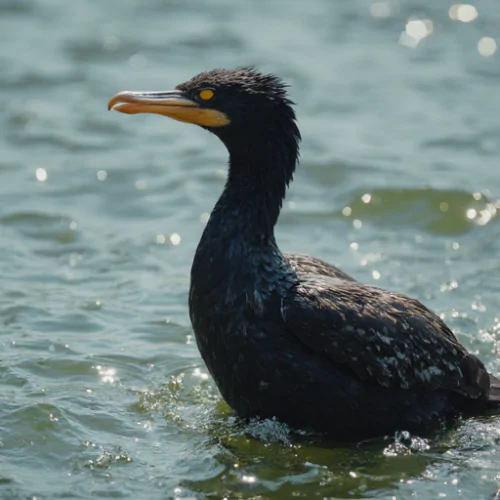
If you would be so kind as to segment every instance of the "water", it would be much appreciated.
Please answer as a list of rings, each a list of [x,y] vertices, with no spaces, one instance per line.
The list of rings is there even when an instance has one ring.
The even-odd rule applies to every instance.
[[[68,2],[61,0],[0,0],[0,322],[0,498],[5,499],[109,498],[162,499],[419,498],[493,498],[499,478],[500,417],[491,416],[463,421],[454,429],[431,436],[400,436],[342,446],[293,435],[277,422],[241,424],[221,400],[196,350],[186,308],[190,263],[206,217],[224,184],[226,153],[216,139],[200,129],[156,116],[127,116],[105,111],[108,98],[122,89],[167,89],[205,69],[256,64],[262,71],[274,71],[290,82],[303,134],[302,161],[276,232],[282,249],[309,253],[338,264],[361,280],[417,296],[445,318],[463,343],[482,358],[492,372],[500,374],[500,240],[498,151],[500,146],[499,51],[488,56],[500,41],[500,15],[495,0],[476,2],[478,17],[466,23],[450,19],[450,4],[432,0],[331,2],[327,0],[233,2],[229,0],[191,1],[142,0]],[[476,16],[469,6],[460,16],[467,19]]]

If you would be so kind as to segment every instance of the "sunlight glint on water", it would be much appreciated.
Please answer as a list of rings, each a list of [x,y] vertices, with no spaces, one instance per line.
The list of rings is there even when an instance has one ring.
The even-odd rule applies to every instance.
[[[108,498],[162,499],[419,498],[493,498],[498,486],[499,418],[494,416],[465,420],[452,430],[429,436],[396,435],[351,445],[336,445],[290,429],[276,421],[241,423],[223,402],[197,352],[186,308],[190,267],[196,244],[224,182],[227,159],[223,147],[207,132],[156,116],[127,117],[105,111],[108,98],[121,89],[169,89],[202,70],[256,64],[261,70],[276,72],[290,83],[303,137],[302,162],[285,204],[276,235],[282,250],[309,253],[336,264],[360,280],[416,296],[444,318],[467,348],[481,357],[493,373],[500,374],[500,189],[498,162],[500,129],[498,5],[487,1],[468,4],[400,0],[333,2],[327,0],[248,2],[167,2],[158,0],[82,2],[9,0],[0,3],[0,253],[0,305],[2,360],[0,364],[0,499]]]

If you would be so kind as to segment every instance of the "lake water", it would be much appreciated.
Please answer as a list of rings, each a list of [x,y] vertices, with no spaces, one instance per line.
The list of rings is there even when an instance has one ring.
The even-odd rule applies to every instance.
[[[273,422],[241,424],[222,401],[199,356],[188,317],[187,298],[191,260],[204,223],[224,184],[226,152],[214,137],[200,129],[154,115],[127,116],[106,111],[108,98],[120,90],[167,90],[205,69],[250,65],[280,75],[290,83],[303,135],[302,160],[276,232],[282,250],[309,253],[339,265],[357,279],[416,296],[445,318],[461,341],[498,375],[500,371],[500,97],[500,10],[495,0],[459,7],[433,0],[336,1],[126,0],[116,1],[0,0],[0,401],[0,498],[9,500],[74,498],[201,499],[381,498],[386,499],[492,499],[500,478],[500,416],[466,419],[450,431],[431,436],[397,436],[351,445],[336,445],[292,436],[285,427]]]

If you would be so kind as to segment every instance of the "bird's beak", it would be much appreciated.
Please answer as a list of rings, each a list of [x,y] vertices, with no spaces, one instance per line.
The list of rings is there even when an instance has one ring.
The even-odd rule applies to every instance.
[[[164,115],[183,122],[191,123],[207,127],[218,127],[226,125],[230,122],[227,115],[217,110],[206,107],[202,107],[199,103],[186,97],[181,91],[177,91],[154,92],[139,92],[123,91],[113,96],[108,103],[108,110],[113,109],[120,112],[128,114],[147,113],[152,113]]]

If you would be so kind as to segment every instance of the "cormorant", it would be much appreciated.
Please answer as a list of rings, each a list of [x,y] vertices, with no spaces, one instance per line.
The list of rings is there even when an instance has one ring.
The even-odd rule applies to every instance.
[[[198,125],[215,134],[229,151],[229,171],[224,190],[211,214],[196,251],[191,272],[189,311],[199,350],[224,399],[242,417],[276,418],[296,428],[304,428],[342,438],[381,435],[398,430],[421,430],[459,412],[477,413],[500,404],[500,381],[489,374],[482,362],[463,347],[443,321],[418,301],[407,296],[360,283],[334,266],[313,257],[281,253],[275,240],[274,230],[285,194],[298,160],[300,135],[292,103],[287,96],[286,85],[277,77],[247,69],[207,71],[167,92],[120,92],[109,100],[109,108],[128,114],[155,113]]]

